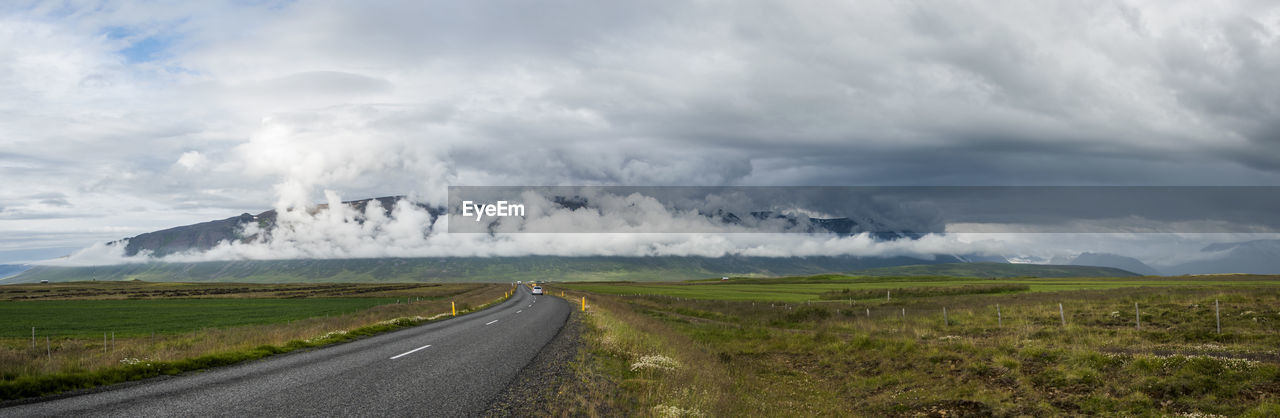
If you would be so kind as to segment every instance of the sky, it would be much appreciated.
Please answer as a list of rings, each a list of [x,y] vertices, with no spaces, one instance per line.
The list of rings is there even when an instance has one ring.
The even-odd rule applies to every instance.
[[[807,186],[920,185],[1280,185],[1280,76],[1280,5],[1266,1],[1062,1],[676,2],[203,1],[199,2],[83,1],[7,1],[0,11],[0,262],[28,261],[158,229],[329,200],[326,191],[347,199],[406,194],[423,203],[443,205],[450,185]],[[1122,252],[1133,244],[1096,244]],[[674,237],[671,246],[690,246],[687,238]],[[429,255],[445,244],[411,253]],[[620,251],[640,244],[624,240]]]

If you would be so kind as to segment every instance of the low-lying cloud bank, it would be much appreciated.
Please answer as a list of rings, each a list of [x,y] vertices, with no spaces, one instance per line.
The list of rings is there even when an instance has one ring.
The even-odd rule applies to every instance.
[[[1133,257],[1157,267],[1222,256],[1223,252],[1201,251],[1209,243],[1278,237],[1274,234],[1026,233],[929,233],[912,238],[886,239],[867,233],[851,235],[815,233],[745,232],[743,227],[694,212],[674,212],[646,199],[631,200],[633,212],[619,219],[592,208],[555,208],[533,205],[542,222],[556,222],[575,231],[614,230],[630,228],[631,232],[531,233],[497,225],[494,233],[449,233],[450,215],[434,215],[428,206],[403,198],[387,208],[373,200],[362,211],[343,203],[340,194],[326,190],[327,205],[305,207],[289,204],[278,205],[276,223],[268,232],[254,223],[243,224],[242,241],[223,241],[208,251],[188,251],[156,257],[147,252],[126,257],[123,243],[98,244],[67,257],[41,264],[80,266],[145,262],[406,257],[593,256],[688,256],[711,257],[734,256],[782,257],[841,256],[872,257],[907,256],[930,260],[939,255],[1002,257],[1015,262],[1045,263],[1057,257],[1068,257],[1087,252],[1118,254]],[[672,230],[674,224],[704,233],[648,233],[644,230]],[[602,199],[607,206],[619,203]]]

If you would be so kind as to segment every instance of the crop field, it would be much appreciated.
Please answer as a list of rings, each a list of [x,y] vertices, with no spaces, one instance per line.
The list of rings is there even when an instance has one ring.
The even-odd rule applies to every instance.
[[[0,334],[0,341],[6,338],[31,338],[33,327],[39,337],[64,338],[90,338],[113,334],[118,338],[197,331],[202,329],[288,322],[315,317],[340,316],[383,305],[412,301],[432,300],[460,293],[474,287],[465,285],[413,284],[375,285],[369,284],[336,284],[302,285],[152,283],[134,282],[86,282],[0,286]]]
[[[1057,416],[1062,415],[1203,416],[1280,416],[1280,287],[1271,276],[1212,276],[1179,278],[981,279],[815,276],[809,277],[653,284],[612,283],[554,284],[546,287],[554,295],[588,299],[586,348],[576,361],[577,378],[558,386],[556,403],[571,411],[641,410],[663,415]],[[886,300],[880,289],[901,289],[902,295]]]
[[[439,297],[464,291],[473,285],[445,284],[363,284],[341,283],[307,284],[208,283],[151,282],[137,281],[81,281],[39,284],[17,284],[0,286],[0,301],[59,300],[163,299],[252,298],[270,298],[285,299],[335,297],[390,298],[421,297]]]
[[[293,321],[314,317],[342,315],[385,304],[394,304],[397,300],[389,298],[237,299],[220,298],[214,299],[94,300],[71,300],[8,302],[0,303],[0,338],[29,338],[33,327],[42,336],[84,338],[100,337],[105,333],[112,333],[119,337],[127,337],[195,331],[205,328],[217,328]]]
[[[651,283],[563,283],[560,288],[603,294],[631,296],[650,295],[709,300],[799,302],[832,299],[824,296],[847,289],[859,291],[854,300],[869,300],[890,298],[900,289],[914,288],[965,287],[1000,285],[1025,285],[1028,292],[1052,292],[1072,290],[1111,289],[1142,287],[1161,287],[1208,286],[1218,288],[1247,287],[1280,287],[1280,276],[1223,275],[1219,276],[1093,278],[1015,278],[1003,279],[940,277],[892,277],[821,275],[777,279],[757,278],[733,278],[727,280]]]
[[[210,284],[123,282],[81,282],[0,286],[0,400],[34,396],[228,364],[297,349],[321,346],[448,316],[455,304],[461,314],[502,300],[512,286],[489,284]]]

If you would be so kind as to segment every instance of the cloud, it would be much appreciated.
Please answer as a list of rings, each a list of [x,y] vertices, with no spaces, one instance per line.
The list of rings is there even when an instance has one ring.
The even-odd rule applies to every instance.
[[[193,171],[203,170],[208,164],[210,160],[198,151],[189,151],[182,154],[176,163],[176,165],[181,167],[186,170]]]
[[[57,190],[81,217],[55,204],[33,209],[50,215],[0,218],[0,234],[49,230],[32,245],[67,245],[63,232],[103,225],[139,232],[274,208],[300,207],[322,201],[326,189],[354,198],[410,193],[423,202],[441,202],[447,185],[903,185],[1045,184],[1270,185],[1280,183],[1277,132],[1280,7],[1264,2],[1204,6],[1201,2],[1075,1],[971,7],[960,2],[777,3],[765,2],[546,4],[495,8],[476,3],[394,2],[369,5],[305,0],[294,2],[105,2],[89,5],[38,2],[0,5],[0,175],[10,184],[0,194],[7,212],[28,209],[14,202],[29,194]],[[85,232],[80,246],[104,239],[100,234]]]
[[[246,242],[225,241],[212,249],[165,256],[159,260],[180,262],[255,259],[414,257],[477,257],[543,255],[579,256],[594,255],[629,256],[696,256],[717,257],[731,255],[775,257],[796,256],[912,256],[931,259],[935,254],[998,254],[999,243],[982,241],[965,241],[958,237],[931,235],[919,239],[882,242],[865,235],[851,236],[763,233],[511,233],[489,234],[448,233],[449,217],[435,217],[424,208],[408,200],[398,201],[387,213],[375,202],[360,211],[341,203],[342,199],[336,192],[326,191],[328,203],[326,207],[292,208],[278,213],[276,227],[269,232],[259,230],[256,224],[248,224],[243,234],[254,238]],[[702,216],[664,211],[653,199],[618,195],[612,203],[606,198],[602,206],[615,210],[630,206],[636,208],[628,222],[636,222],[635,230],[642,232],[675,223],[697,230],[715,224]],[[559,208],[545,215],[542,221],[571,225],[583,231],[616,229],[612,218],[593,211],[575,211]],[[148,254],[125,258],[122,245],[95,247],[54,264],[141,262],[152,260]],[[511,225],[497,229],[514,232],[529,225]]]

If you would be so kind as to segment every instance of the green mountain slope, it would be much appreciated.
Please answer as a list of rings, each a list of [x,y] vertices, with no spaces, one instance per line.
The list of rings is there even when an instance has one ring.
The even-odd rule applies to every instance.
[[[509,282],[520,280],[589,281],[662,281],[700,279],[725,275],[744,276],[773,276],[818,274],[876,267],[927,263],[931,261],[905,257],[883,258],[835,257],[778,258],[760,257],[580,257],[529,256],[523,257],[455,258],[406,258],[227,261],[192,263],[145,263],[84,267],[38,266],[6,281],[10,283],[19,282],[93,280],[129,280],[203,282],[211,281],[240,282]],[[956,260],[940,258],[939,262]]]
[[[909,265],[864,269],[854,271],[850,274],[869,276],[937,276],[991,278],[1030,277],[1125,277],[1139,276],[1139,274],[1116,268],[1106,267],[1063,265],[1012,264],[1000,263],[944,263],[945,264]]]

